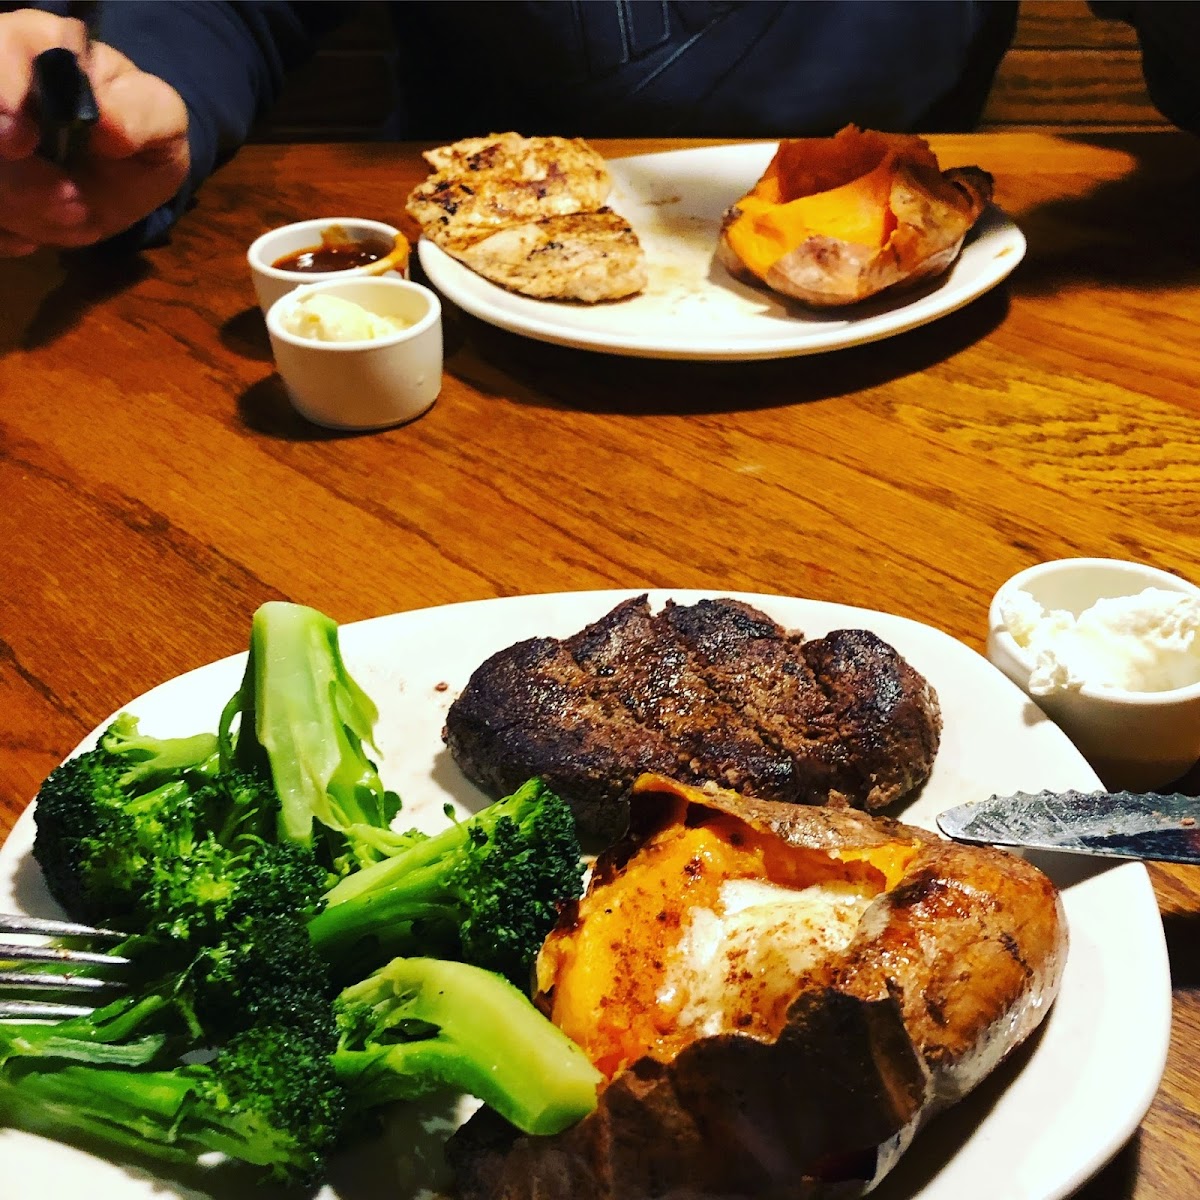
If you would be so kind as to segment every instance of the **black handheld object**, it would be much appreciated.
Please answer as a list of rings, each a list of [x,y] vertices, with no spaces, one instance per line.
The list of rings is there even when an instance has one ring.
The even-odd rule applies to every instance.
[[[57,165],[68,169],[77,162],[85,150],[91,130],[98,118],[98,108],[88,79],[75,54],[64,48],[53,48],[38,54],[33,63],[33,91],[40,133],[38,154]]]

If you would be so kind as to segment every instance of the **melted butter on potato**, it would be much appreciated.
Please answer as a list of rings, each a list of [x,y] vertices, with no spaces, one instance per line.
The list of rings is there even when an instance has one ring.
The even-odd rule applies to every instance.
[[[657,998],[660,1006],[679,1005],[677,1027],[692,1038],[732,1031],[772,1033],[782,1026],[798,981],[849,945],[874,894],[850,882],[818,884],[799,890],[757,880],[733,879],[722,884],[716,909],[692,909]]]
[[[616,872],[594,880],[571,923],[550,934],[538,959],[537,981],[552,1020],[583,1048],[597,1068],[610,1077],[646,1054],[666,1062],[697,1037],[734,1031],[767,1039],[776,1038],[799,987],[849,944],[869,903],[901,875],[916,847],[900,845],[845,852],[792,846],[724,812],[692,808],[687,819],[661,828]]]

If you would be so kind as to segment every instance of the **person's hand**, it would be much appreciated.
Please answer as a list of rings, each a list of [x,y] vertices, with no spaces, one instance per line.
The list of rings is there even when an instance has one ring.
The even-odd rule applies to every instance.
[[[81,247],[124,231],[173,196],[187,177],[190,161],[187,135],[188,114],[182,97],[166,81],[141,71],[121,53],[102,43],[93,44],[86,66],[99,111],[85,157],[70,175],[34,154],[40,135],[31,111],[29,95],[35,56],[55,46],[82,50],[82,28],[79,22],[29,10],[0,15],[0,256],[21,256],[44,246]]]

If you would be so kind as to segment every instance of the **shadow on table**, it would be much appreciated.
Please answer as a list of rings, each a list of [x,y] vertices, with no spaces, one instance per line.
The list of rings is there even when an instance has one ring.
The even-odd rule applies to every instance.
[[[1200,989],[1200,911],[1183,913],[1168,913],[1162,918],[1169,959],[1172,988],[1177,991]]]
[[[990,334],[1003,322],[1008,310],[1007,293],[1002,286],[960,310],[937,321],[880,342],[813,355],[761,361],[688,361],[645,359],[585,351],[531,340],[489,325],[446,304],[445,309],[446,371],[484,393],[501,392],[516,402],[611,413],[687,415],[777,407],[846,396],[927,369],[959,353]]]
[[[238,412],[245,426],[254,432],[282,440],[298,442],[332,441],[367,436],[376,431],[337,430],[324,428],[311,423],[301,416],[292,405],[280,376],[274,373],[249,386],[238,398]]]
[[[20,259],[8,260],[0,264],[0,356],[16,350],[30,350],[49,345],[76,326],[87,311],[142,281],[151,273],[152,267],[143,256],[55,255],[48,251]]]
[[[1128,154],[1135,165],[1118,179],[1098,181],[1087,193],[1045,202],[1022,213],[1016,218],[1029,243],[1026,258],[1012,276],[1010,286],[1014,294],[1048,294],[1069,283],[1110,284],[1124,288],[1154,288],[1192,284],[1200,281],[1200,226],[1195,219],[1196,197],[1200,190],[1200,144],[1186,135],[1153,137],[1133,135],[1074,134],[1060,140]]]
[[[271,362],[273,355],[265,320],[260,307],[252,306],[236,314],[221,325],[218,332],[219,339],[225,348],[243,358],[253,361]]]
[[[1137,1184],[1140,1153],[1140,1132],[1137,1132],[1102,1170],[1080,1189],[1072,1194],[1072,1200],[1128,1200],[1134,1196]]]

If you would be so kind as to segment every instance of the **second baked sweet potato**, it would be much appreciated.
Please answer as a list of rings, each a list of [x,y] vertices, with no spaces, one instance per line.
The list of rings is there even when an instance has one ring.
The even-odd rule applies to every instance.
[[[958,256],[965,238],[992,197],[992,176],[975,166],[942,171],[930,147],[921,137],[866,131],[850,125],[831,138],[784,139],[759,182],[724,215],[717,256],[733,275],[819,307],[842,306],[944,273]]]

